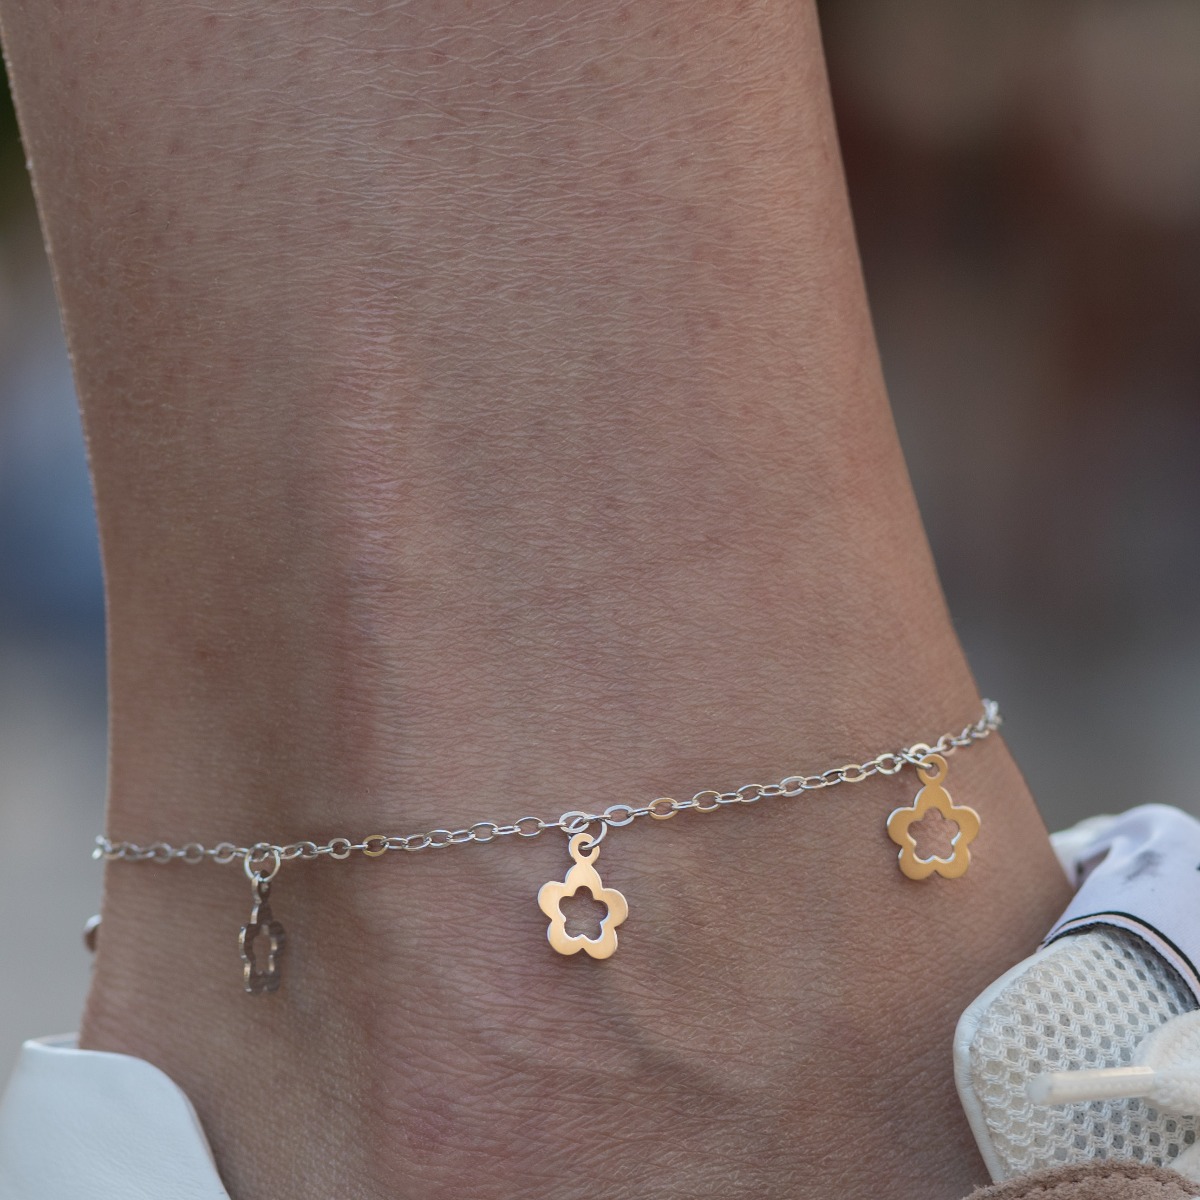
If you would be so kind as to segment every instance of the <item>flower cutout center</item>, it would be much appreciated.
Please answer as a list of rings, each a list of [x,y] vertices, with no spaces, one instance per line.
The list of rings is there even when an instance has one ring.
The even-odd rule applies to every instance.
[[[938,808],[930,808],[923,817],[909,825],[908,832],[913,841],[917,857],[924,860],[935,859],[949,860],[954,854],[954,840],[959,832],[960,827],[956,821],[950,819]]]
[[[560,906],[564,919],[564,929],[570,936],[582,936],[594,940],[601,936],[603,921],[609,912],[609,907],[594,895],[589,887],[581,887],[574,893],[561,899]]]

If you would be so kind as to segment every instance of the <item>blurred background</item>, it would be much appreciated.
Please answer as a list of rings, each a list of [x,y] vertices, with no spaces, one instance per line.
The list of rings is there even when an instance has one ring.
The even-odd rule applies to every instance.
[[[1061,0],[828,0],[820,5],[851,196],[894,409],[952,611],[984,692],[1004,702],[1007,735],[1052,826],[1155,799],[1200,811],[1195,749],[1200,725],[1200,6],[1193,0]],[[100,869],[86,857],[102,822],[105,779],[102,592],[85,458],[67,361],[11,107],[0,111],[0,1076],[6,1074],[20,1037],[74,1029],[89,969],[78,933],[98,903]]]

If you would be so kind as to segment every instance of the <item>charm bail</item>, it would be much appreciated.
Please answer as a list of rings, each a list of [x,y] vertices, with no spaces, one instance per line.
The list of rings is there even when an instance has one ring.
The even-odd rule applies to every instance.
[[[569,850],[573,863],[563,881],[551,881],[544,884],[538,892],[538,906],[550,921],[547,936],[553,949],[563,955],[573,955],[582,950],[592,958],[607,959],[618,949],[617,928],[628,916],[628,904],[623,894],[615,889],[605,887],[594,865],[599,853],[599,844],[608,828],[602,822],[600,835],[593,837],[584,830],[573,832],[569,826]],[[600,923],[600,932],[595,938],[566,932],[566,915],[562,912],[562,902],[581,890],[586,890],[608,910]]]

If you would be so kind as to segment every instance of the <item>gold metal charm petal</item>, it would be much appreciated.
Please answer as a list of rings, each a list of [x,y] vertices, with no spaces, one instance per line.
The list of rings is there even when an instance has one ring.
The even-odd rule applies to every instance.
[[[888,837],[900,847],[898,862],[901,872],[910,879],[923,880],[935,872],[946,878],[960,878],[969,867],[971,859],[969,844],[979,833],[981,821],[977,813],[968,806],[955,805],[942,784],[949,770],[942,754],[930,753],[916,768],[924,785],[918,792],[911,806],[897,809],[890,814],[887,824]],[[937,809],[943,817],[957,825],[958,829],[951,842],[952,852],[949,858],[918,856],[916,843],[910,831],[911,826],[922,819],[932,809]]]
[[[573,955],[582,950],[595,959],[607,959],[617,949],[617,928],[628,916],[628,905],[624,896],[617,890],[605,887],[593,865],[599,853],[599,844],[585,832],[570,837],[569,851],[575,862],[562,881],[551,881],[542,886],[538,894],[539,907],[550,921],[547,934],[551,946],[560,954]],[[600,934],[594,938],[566,933],[562,901],[582,889],[588,890],[595,900],[605,905],[608,911],[600,924]]]

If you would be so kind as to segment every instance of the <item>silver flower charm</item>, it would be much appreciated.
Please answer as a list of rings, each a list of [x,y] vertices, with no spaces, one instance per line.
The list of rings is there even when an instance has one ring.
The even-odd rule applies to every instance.
[[[281,977],[279,961],[285,944],[285,933],[282,924],[274,918],[267,900],[270,885],[265,882],[256,882],[254,902],[248,923],[241,928],[239,936],[239,950],[243,965],[244,990],[250,994],[262,994],[276,991],[280,987]],[[265,945],[265,960],[260,966],[258,954]]]

